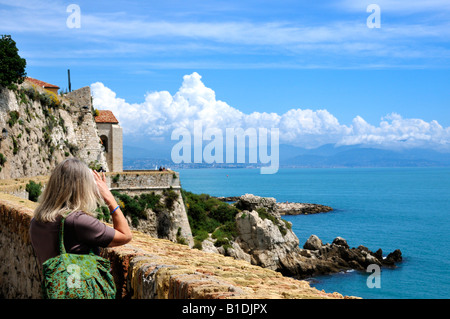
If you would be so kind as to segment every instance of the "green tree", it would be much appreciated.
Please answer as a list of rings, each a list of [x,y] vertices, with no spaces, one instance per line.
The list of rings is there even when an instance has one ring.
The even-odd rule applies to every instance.
[[[14,83],[22,83],[26,75],[25,69],[26,65],[26,60],[20,57],[18,50],[16,46],[16,42],[12,39],[10,35],[2,35],[0,42],[0,86],[7,87]]]

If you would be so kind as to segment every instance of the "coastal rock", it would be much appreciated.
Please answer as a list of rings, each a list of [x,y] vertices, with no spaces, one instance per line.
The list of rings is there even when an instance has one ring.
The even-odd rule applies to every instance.
[[[318,249],[318,244],[321,243],[320,239],[313,235],[305,243],[302,253],[301,251],[302,256],[307,256],[309,254],[315,256],[311,260],[311,267],[310,272],[314,273],[315,275],[332,273],[339,271],[352,269],[359,270],[365,270],[369,265],[374,264],[381,266],[395,266],[395,263],[402,262],[402,255],[400,250],[398,249],[391,253],[384,260],[382,257],[382,253],[381,248],[374,253],[366,247],[361,245],[356,248],[350,248],[347,242],[344,238],[338,237],[334,239],[331,245],[327,243],[323,245]],[[313,250],[307,249],[306,247],[313,248]],[[304,277],[302,273],[299,277]]]
[[[319,250],[323,245],[322,241],[315,235],[311,235],[308,239],[303,246],[304,249],[311,250]]]
[[[233,242],[231,246],[231,248],[227,248],[225,254],[226,256],[230,256],[236,259],[243,260],[248,261],[246,262],[251,262],[251,256],[243,251],[243,250],[238,243],[234,242]]]
[[[217,248],[214,244],[214,240],[209,236],[210,237],[202,241],[202,251],[206,252],[215,253],[219,253],[218,249]]]
[[[235,205],[238,209],[251,211],[256,210],[259,208],[263,208],[270,212],[274,212],[276,208],[276,199],[271,197],[262,197],[251,194],[246,194],[239,197],[236,202]]]
[[[236,241],[245,253],[251,257],[251,262],[260,266],[274,270],[279,269],[282,265],[281,260],[286,261],[290,259],[289,255],[295,255],[298,249],[299,242],[297,237],[293,234],[292,230],[288,229],[280,217],[271,213],[272,219],[260,217],[257,211],[242,211],[236,217],[236,223],[238,234]]]
[[[346,240],[340,237],[337,237],[333,240],[332,245],[336,245],[346,247],[344,248],[349,248],[349,245],[348,245]]]
[[[295,215],[304,214],[304,215],[321,213],[333,211],[333,208],[323,205],[307,203],[303,203],[281,202],[277,202],[275,208],[277,212],[281,215]]]
[[[396,250],[389,254],[387,256],[383,261],[384,264],[389,265],[395,265],[395,263],[401,262],[403,258],[402,259],[402,254],[400,250],[398,249],[396,249]]]
[[[236,199],[234,205],[242,211],[236,215],[236,227],[238,235],[232,243],[232,248],[219,250],[219,253],[250,261],[252,264],[278,271],[284,275],[302,279],[318,275],[329,274],[352,269],[364,271],[369,265],[374,264],[381,266],[393,266],[402,259],[400,250],[395,250],[384,259],[381,248],[374,253],[366,247],[361,245],[356,248],[351,248],[345,239],[337,236],[331,243],[324,243],[317,235],[311,235],[301,249],[299,245],[299,240],[291,229],[291,223],[282,220],[281,216],[285,214],[306,214],[332,211],[331,207],[313,204],[295,203],[277,203],[275,199],[270,197],[261,197],[250,194],[246,194],[237,198],[225,198],[230,199]]]
[[[393,266],[402,259],[400,250],[396,250],[383,259],[381,248],[374,253],[362,244],[356,248],[351,248],[343,237],[336,237],[331,244],[322,242],[318,236],[311,234],[301,250],[298,239],[290,229],[281,227],[282,220],[276,212],[269,213],[273,218],[263,218],[255,211],[243,211],[237,215],[236,220],[237,229],[239,234],[235,242],[241,247],[243,252],[250,257],[250,263],[281,272],[284,275],[302,279],[318,275],[329,274],[352,269],[365,271],[369,265],[374,264],[381,266]]]
[[[323,205],[308,203],[284,202],[277,202],[275,198],[269,197],[262,197],[251,194],[246,194],[239,197],[221,197],[218,199],[225,201],[234,201],[237,208],[243,210],[255,210],[262,208],[279,215],[284,215],[313,214],[333,211],[333,208]]]

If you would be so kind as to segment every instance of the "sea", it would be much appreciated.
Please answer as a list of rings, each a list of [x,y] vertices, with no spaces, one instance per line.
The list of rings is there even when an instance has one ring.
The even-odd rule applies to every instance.
[[[350,247],[365,246],[374,252],[380,248],[385,256],[396,249],[401,249],[403,260],[395,269],[383,267],[378,274],[372,271],[345,271],[336,274],[312,277],[308,279],[312,287],[329,292],[337,292],[347,296],[355,296],[367,299],[449,299],[450,292],[450,168],[281,168],[276,174],[266,175],[261,174],[259,169],[234,168],[229,169],[203,168],[205,169],[179,169],[181,185],[183,189],[199,194],[204,193],[214,196],[238,196],[248,193],[265,197],[273,197],[280,202],[284,201],[323,204],[334,208],[332,212],[309,215],[281,216],[292,223],[292,229],[299,239],[301,248],[311,234],[317,235],[324,243],[330,243],[338,236],[346,239]]]

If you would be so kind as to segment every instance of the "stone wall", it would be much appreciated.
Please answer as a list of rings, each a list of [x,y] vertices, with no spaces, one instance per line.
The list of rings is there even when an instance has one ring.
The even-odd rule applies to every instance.
[[[92,111],[92,104],[90,87],[87,86],[66,94],[65,97],[71,101],[72,110],[71,114],[72,118],[72,122],[78,124],[74,126],[75,131],[76,143],[78,147],[78,151],[77,156],[82,159],[87,163],[96,162],[102,166],[105,170],[109,171],[108,164],[101,144],[96,125]]]
[[[82,88],[62,96],[51,96],[59,102],[59,106],[52,106],[40,99],[49,95],[46,91],[25,81],[18,89],[14,91],[4,88],[0,88],[0,131],[6,130],[7,136],[0,135],[0,153],[3,160],[0,166],[0,179],[18,178],[26,176],[47,175],[59,162],[70,156],[75,156],[88,163],[96,161],[108,169],[91,109],[91,97],[89,87]]]
[[[105,154],[109,169],[109,171],[114,172],[121,172],[123,169],[123,137],[122,128],[118,124],[106,123],[97,123],[96,126],[97,126],[98,134],[101,138],[103,136],[106,138],[107,144],[105,147]]]
[[[178,199],[175,202],[172,209],[156,213],[149,209],[146,211],[147,219],[141,220],[135,229],[142,231],[152,236],[167,239],[176,242],[184,241],[189,247],[193,247],[194,242],[185,207],[181,194],[180,188],[179,173],[172,171],[127,171],[118,173],[106,172],[107,185],[110,185],[110,189],[125,193],[131,196],[152,192],[162,196],[161,202],[164,200],[164,190],[170,189],[178,195]],[[26,199],[28,199],[28,194],[25,189],[27,183],[32,180],[45,186],[49,176],[37,176],[28,178],[19,178],[7,180],[0,180],[0,191]],[[131,219],[127,217],[131,226]]]
[[[180,189],[180,182],[179,173],[174,171],[170,171],[134,170],[136,171],[128,170],[129,171],[106,173],[107,179],[111,186],[111,189],[131,193],[136,194],[153,190],[160,190],[169,188]]]
[[[185,207],[181,194],[181,190],[179,173],[174,171],[126,171],[118,173],[106,173],[107,180],[112,189],[132,196],[151,192],[163,196],[164,191],[170,189],[178,195],[178,199],[174,202],[173,209],[156,213],[151,210],[147,210],[147,219],[139,221],[139,225],[135,228],[155,237],[164,238],[176,242],[182,238],[189,247],[193,247],[194,242]]]
[[[101,254],[111,261],[112,271],[118,291],[117,299],[154,299],[188,298],[203,299],[229,298],[246,299],[273,298],[315,298],[340,299],[344,297],[337,293],[326,293],[311,287],[308,282],[285,277],[277,272],[252,265],[247,262],[218,254],[204,252],[165,240],[155,238],[134,230],[132,243],[119,247],[104,249]],[[36,203],[8,194],[0,193],[0,283],[0,298],[40,298],[40,289],[39,274],[30,241],[28,229]]]
[[[147,192],[154,191],[160,191],[166,189],[171,189],[178,190],[181,188],[180,184],[179,173],[174,171],[149,171],[138,170],[134,171],[112,172],[105,173],[107,182],[111,190],[114,190],[126,193],[130,195],[136,195]],[[28,198],[28,194],[25,190],[26,185],[31,180],[37,183],[41,183],[45,187],[49,177],[48,175],[38,175],[40,176],[25,177],[6,179],[0,179],[0,192],[11,194],[24,198]]]

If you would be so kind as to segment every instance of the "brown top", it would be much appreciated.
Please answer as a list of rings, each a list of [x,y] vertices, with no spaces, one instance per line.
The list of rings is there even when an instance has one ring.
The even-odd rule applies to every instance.
[[[43,81],[28,77],[26,77],[26,80],[34,84],[44,88],[53,88],[58,89],[61,88],[57,86],[52,84],[47,83]]]
[[[80,211],[76,211],[69,214],[66,218],[64,224],[64,246],[67,253],[82,254],[88,254],[92,248],[94,254],[99,254],[99,247],[107,247],[115,236],[115,230],[101,222],[95,218]],[[48,259],[59,255],[59,234],[62,217],[58,217],[56,221],[43,223],[38,221],[33,218],[30,225],[30,236],[33,247],[40,263],[44,262]]]
[[[94,118],[96,123],[112,123],[116,124],[119,123],[119,122],[112,112],[113,111],[105,110],[98,110],[98,116],[95,116]]]

